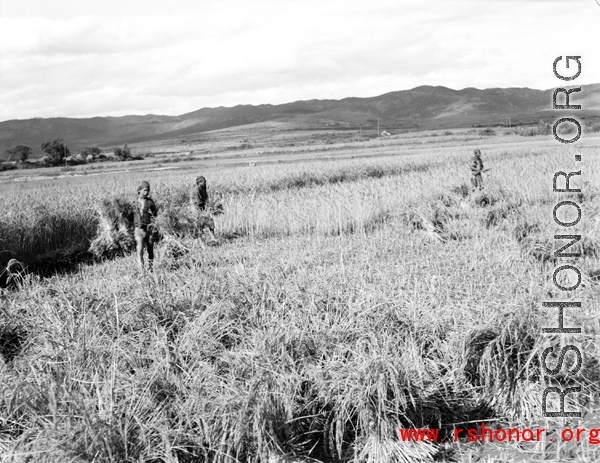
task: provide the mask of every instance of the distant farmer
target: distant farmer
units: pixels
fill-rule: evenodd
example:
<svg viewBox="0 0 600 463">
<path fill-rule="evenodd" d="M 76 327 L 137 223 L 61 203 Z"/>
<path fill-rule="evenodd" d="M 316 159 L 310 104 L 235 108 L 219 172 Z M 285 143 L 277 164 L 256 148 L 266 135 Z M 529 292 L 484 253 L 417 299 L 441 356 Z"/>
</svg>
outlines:
<svg viewBox="0 0 600 463">
<path fill-rule="evenodd" d="M 152 271 L 154 256 L 153 247 L 157 237 L 157 232 L 153 220 L 157 214 L 157 208 L 150 196 L 150 184 L 146 181 L 142 181 L 138 187 L 137 191 L 138 195 L 138 203 L 134 213 L 134 225 L 135 229 L 134 234 L 136 242 L 138 266 L 142 272 L 144 268 L 144 262 L 143 253 L 145 246 L 148 252 L 149 268 Z"/>
<path fill-rule="evenodd" d="M 474 155 L 471 162 L 471 175 L 472 193 L 477 189 L 481 191 L 483 187 L 482 173 L 484 169 L 483 163 L 481 157 L 481 152 L 478 148 L 474 150 Z"/>
<path fill-rule="evenodd" d="M 192 187 L 190 193 L 190 202 L 197 210 L 201 211 L 205 211 L 208 201 L 208 197 L 206 181 L 205 177 L 199 175 L 196 179 L 196 183 Z"/>
<path fill-rule="evenodd" d="M 192 187 L 190 193 L 190 201 L 193 212 L 197 217 L 197 222 L 199 230 L 208 235 L 210 242 L 215 242 L 217 241 L 214 235 L 214 219 L 207 213 L 208 199 L 207 186 L 205 177 L 201 176 L 197 176 L 195 184 Z"/>
</svg>

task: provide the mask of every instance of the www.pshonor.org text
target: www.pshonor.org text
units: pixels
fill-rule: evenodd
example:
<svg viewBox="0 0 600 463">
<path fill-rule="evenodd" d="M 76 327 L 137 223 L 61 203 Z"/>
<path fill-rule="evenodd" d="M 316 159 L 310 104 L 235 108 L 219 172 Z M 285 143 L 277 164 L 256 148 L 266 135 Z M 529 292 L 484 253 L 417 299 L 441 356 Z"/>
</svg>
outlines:
<svg viewBox="0 0 600 463">
<path fill-rule="evenodd" d="M 451 440 L 456 441 L 465 440 L 469 442 L 537 442 L 543 440 L 546 434 L 546 428 L 514 428 L 490 427 L 482 423 L 480 427 L 464 428 L 455 428 L 451 434 L 444 437 L 439 428 L 400 428 L 398 434 L 401 442 L 439 442 Z M 586 441 L 592 445 L 600 445 L 600 428 L 572 428 L 566 427 L 556 434 L 558 439 L 564 442 L 574 441 L 579 442 Z M 549 437 L 547 441 L 552 442 L 555 437 Z"/>
</svg>

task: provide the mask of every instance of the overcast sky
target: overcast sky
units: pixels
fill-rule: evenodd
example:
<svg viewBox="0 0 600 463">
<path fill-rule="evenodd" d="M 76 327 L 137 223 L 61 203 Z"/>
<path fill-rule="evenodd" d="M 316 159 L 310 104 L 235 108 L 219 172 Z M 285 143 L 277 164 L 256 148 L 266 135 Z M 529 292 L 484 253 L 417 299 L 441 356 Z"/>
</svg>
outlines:
<svg viewBox="0 0 600 463">
<path fill-rule="evenodd" d="M 526 87 L 544 89 L 565 85 L 552 74 L 552 62 L 559 55 L 582 55 L 583 72 L 575 84 L 600 83 L 600 0 L 154 0 L 0 0 L 0 120 L 40 117 L 80 117 L 150 113 L 176 115 L 206 107 L 269 103 L 276 104 L 299 100 L 373 96 L 426 84 L 455 88 Z"/>
</svg>

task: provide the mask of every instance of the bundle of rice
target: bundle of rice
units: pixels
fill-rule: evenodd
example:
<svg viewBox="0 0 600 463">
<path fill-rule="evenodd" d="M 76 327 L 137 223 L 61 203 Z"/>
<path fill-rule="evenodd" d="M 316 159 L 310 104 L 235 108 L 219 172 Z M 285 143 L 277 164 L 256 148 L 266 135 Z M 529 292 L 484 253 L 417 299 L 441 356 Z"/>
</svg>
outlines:
<svg viewBox="0 0 600 463">
<path fill-rule="evenodd" d="M 467 379 L 476 386 L 481 386 L 488 403 L 498 416 L 502 416 L 517 420 L 522 419 L 531 419 L 538 412 L 541 393 L 539 354 L 539 330 L 530 319 L 515 319 L 507 321 L 502 329 L 496 331 L 490 329 L 471 332 L 466 338 L 466 361 L 463 370 Z"/>
<path fill-rule="evenodd" d="M 444 228 L 445 214 L 440 212 L 440 210 L 436 209 L 431 213 L 427 215 L 431 216 L 429 217 L 423 212 L 416 210 L 414 213 L 413 219 L 420 225 L 416 228 L 423 231 L 424 236 L 435 241 L 446 242 L 448 238 Z"/>
<path fill-rule="evenodd" d="M 99 206 L 97 211 L 99 215 L 99 223 L 96 237 L 90 244 L 89 250 L 96 258 L 111 258 L 129 253 L 135 250 L 134 227 L 133 223 L 134 217 L 134 206 L 124 200 L 118 198 L 111 200 L 104 200 Z"/>
<path fill-rule="evenodd" d="M 189 208 L 185 207 L 180 207 L 173 206 L 165 208 L 157 218 L 157 224 L 160 229 L 162 234 L 178 238 L 189 237 L 198 238 L 198 229 L 195 221 L 189 212 Z"/>
<path fill-rule="evenodd" d="M 215 241 L 214 232 L 215 224 L 210 212 L 202 212 L 198 211 L 193 208 L 184 206 L 167 206 L 157 218 L 156 223 L 160 230 L 163 236 L 178 239 L 186 237 L 189 238 L 205 238 L 207 233 L 210 241 Z"/>
<path fill-rule="evenodd" d="M 23 264 L 15 259 L 11 259 L 7 264 L 5 269 L 0 270 L 0 288 L 14 288 L 18 286 L 23 284 L 25 275 L 25 268 Z"/>
<path fill-rule="evenodd" d="M 480 368 L 480 363 L 484 352 L 487 346 L 499 336 L 499 332 L 489 329 L 485 329 L 481 330 L 475 330 L 466 337 L 464 349 L 465 351 L 465 362 L 463 368 L 464 374 L 468 382 L 475 386 L 481 386 L 484 382 L 481 375 Z"/>
<path fill-rule="evenodd" d="M 117 198 L 112 200 L 104 200 L 98 207 L 99 222 L 97 234 L 90 245 L 89 250 L 96 258 L 114 258 L 134 251 L 136 247 L 134 235 L 134 206 L 125 200 Z M 206 211 L 200 212 L 188 206 L 178 206 L 168 203 L 165 207 L 160 209 L 159 213 L 152 223 L 152 241 L 155 243 L 164 238 L 177 244 L 180 249 L 182 245 L 177 241 L 182 238 L 204 238 L 207 234 L 209 243 L 216 243 L 214 235 L 215 224 L 212 215 L 218 215 L 223 213 L 223 206 L 219 203 L 211 203 Z"/>
</svg>

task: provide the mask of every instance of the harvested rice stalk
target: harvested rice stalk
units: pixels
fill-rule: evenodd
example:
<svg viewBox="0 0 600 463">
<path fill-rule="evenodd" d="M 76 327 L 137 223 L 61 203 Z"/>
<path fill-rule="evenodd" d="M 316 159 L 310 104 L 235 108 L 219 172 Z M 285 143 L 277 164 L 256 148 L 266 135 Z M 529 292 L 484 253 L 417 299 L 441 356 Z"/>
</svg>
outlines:
<svg viewBox="0 0 600 463">
<path fill-rule="evenodd" d="M 488 398 L 490 407 L 495 411 L 497 415 L 516 420 L 529 420 L 539 415 L 541 391 L 539 354 L 539 330 L 529 321 L 515 319 L 505 324 L 496 337 L 487 343 L 480 357 L 478 368 L 478 377 Z"/>
<path fill-rule="evenodd" d="M 0 270 L 0 288 L 14 288 L 19 286 L 23 284 L 25 275 L 25 266 L 20 262 L 16 259 L 11 259 L 7 264 L 5 269 Z"/>
<path fill-rule="evenodd" d="M 463 369 L 467 381 L 476 386 L 481 386 L 483 383 L 480 370 L 480 362 L 487 346 L 498 337 L 499 333 L 490 329 L 485 329 L 483 330 L 477 330 L 469 334 L 466 339 L 465 350 L 465 362 Z"/>
<path fill-rule="evenodd" d="M 90 244 L 89 251 L 97 258 L 111 258 L 129 253 L 135 250 L 136 246 L 134 236 L 134 206 L 124 200 L 118 198 L 111 200 L 104 200 L 99 206 L 97 211 L 99 215 L 99 223 L 96 237 Z"/>
<path fill-rule="evenodd" d="M 444 230 L 444 224 L 442 215 L 438 212 L 440 211 L 436 209 L 431 219 L 427 218 L 421 211 L 415 211 L 415 215 L 420 219 L 421 228 L 426 237 L 440 242 L 447 242 L 448 237 Z"/>
<path fill-rule="evenodd" d="M 165 208 L 157 218 L 156 222 L 163 235 L 170 236 L 177 238 L 189 237 L 196 238 L 198 237 L 198 230 L 194 220 L 190 216 L 188 207 L 179 207 L 171 206 L 166 208 Z"/>
<path fill-rule="evenodd" d="M 215 225 L 214 220 L 210 214 L 206 212 L 201 212 L 189 207 L 183 206 L 169 206 L 158 216 L 156 222 L 162 234 L 176 239 L 185 238 L 204 238 L 208 235 L 208 242 L 216 241 L 214 234 Z"/>
<path fill-rule="evenodd" d="M 98 207 L 99 223 L 97 235 L 90 245 L 89 251 L 97 258 L 111 258 L 124 255 L 134 251 L 136 247 L 134 236 L 134 206 L 123 199 L 104 200 Z M 209 204 L 208 212 L 199 212 L 187 206 L 176 206 L 169 204 L 162 208 L 152 224 L 154 229 L 154 243 L 162 237 L 173 243 L 179 250 L 187 248 L 180 243 L 180 238 L 204 238 L 207 234 L 209 243 L 216 242 L 214 235 L 215 225 L 211 213 L 218 215 L 223 213 L 223 207 L 219 203 Z"/>
</svg>

